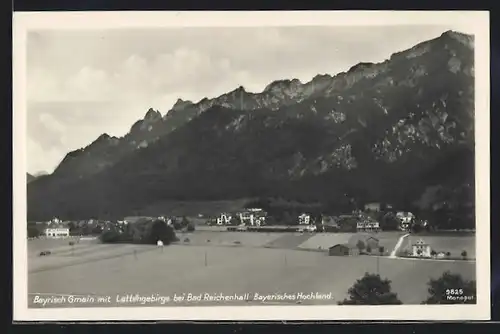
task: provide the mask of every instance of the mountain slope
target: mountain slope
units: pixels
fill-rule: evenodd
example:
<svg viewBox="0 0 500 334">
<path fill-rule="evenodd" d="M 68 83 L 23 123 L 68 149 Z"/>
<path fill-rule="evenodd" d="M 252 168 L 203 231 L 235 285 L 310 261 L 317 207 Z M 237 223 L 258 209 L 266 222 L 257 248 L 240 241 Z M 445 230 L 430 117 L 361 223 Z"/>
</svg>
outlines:
<svg viewBox="0 0 500 334">
<path fill-rule="evenodd" d="M 214 100 L 203 100 L 196 104 L 180 100 L 164 118 L 153 110 L 133 127 L 129 135 L 119 140 L 105 135 L 60 166 L 53 175 L 30 184 L 28 191 L 29 216 L 36 219 L 57 214 L 62 217 L 123 216 L 154 202 L 166 199 L 195 200 L 222 199 L 259 196 L 278 196 L 305 201 L 322 201 L 337 202 L 340 210 L 347 197 L 359 201 L 388 201 L 404 206 L 419 199 L 427 187 L 437 185 L 454 188 L 474 182 L 474 65 L 472 36 L 447 31 L 440 37 L 391 56 L 389 60 L 379 64 L 363 63 L 335 76 L 318 76 L 309 83 L 303 85 L 297 80 L 273 82 L 260 94 L 248 93 L 241 87 Z M 143 149 L 122 149 L 123 142 L 131 143 L 140 139 L 146 140 Z M 96 159 L 85 160 L 77 157 L 89 151 Z M 152 133 L 156 123 L 160 131 Z"/>
</svg>

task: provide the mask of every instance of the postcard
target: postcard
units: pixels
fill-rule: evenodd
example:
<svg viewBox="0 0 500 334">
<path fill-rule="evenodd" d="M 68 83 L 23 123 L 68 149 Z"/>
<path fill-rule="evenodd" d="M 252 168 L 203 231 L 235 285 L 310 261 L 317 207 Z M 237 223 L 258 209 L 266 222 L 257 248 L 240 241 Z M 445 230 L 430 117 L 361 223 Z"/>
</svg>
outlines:
<svg viewBox="0 0 500 334">
<path fill-rule="evenodd" d="M 489 81 L 489 13 L 478 11 L 373 11 L 159 12 L 15 12 L 13 19 L 13 88 L 14 198 L 13 243 L 14 321 L 204 320 L 485 320 L 490 318 Z"/>
</svg>

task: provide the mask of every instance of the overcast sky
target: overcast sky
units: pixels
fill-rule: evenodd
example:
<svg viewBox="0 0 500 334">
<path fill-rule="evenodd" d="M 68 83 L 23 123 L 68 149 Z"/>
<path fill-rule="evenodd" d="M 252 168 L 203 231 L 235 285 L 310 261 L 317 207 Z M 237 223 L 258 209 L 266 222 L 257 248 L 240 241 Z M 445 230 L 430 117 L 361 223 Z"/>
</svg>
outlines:
<svg viewBox="0 0 500 334">
<path fill-rule="evenodd" d="M 334 74 L 347 70 L 358 62 L 382 62 L 393 53 L 409 48 L 422 41 L 435 38 L 448 29 L 461 30 L 450 26 L 374 27 L 329 27 L 238 28 L 196 28 L 140 30 L 72 31 L 38 31 L 29 33 L 27 49 L 27 79 L 28 113 L 27 170 L 31 173 L 42 171 L 51 172 L 68 152 L 86 146 L 103 133 L 122 137 L 135 121 L 143 117 L 150 106 L 165 115 L 178 98 L 197 101 L 205 97 L 215 97 L 242 85 L 247 91 L 260 92 L 273 80 L 298 78 L 305 83 L 318 74 Z"/>
</svg>

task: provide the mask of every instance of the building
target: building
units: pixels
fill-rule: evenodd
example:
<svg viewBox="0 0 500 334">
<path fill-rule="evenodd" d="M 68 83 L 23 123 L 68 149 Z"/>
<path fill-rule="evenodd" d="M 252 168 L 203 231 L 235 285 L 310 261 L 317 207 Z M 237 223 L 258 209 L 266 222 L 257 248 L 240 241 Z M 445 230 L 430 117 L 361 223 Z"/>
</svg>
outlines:
<svg viewBox="0 0 500 334">
<path fill-rule="evenodd" d="M 219 225 L 228 225 L 231 223 L 232 217 L 233 216 L 228 213 L 221 213 L 219 217 L 217 217 L 216 224 Z"/>
<path fill-rule="evenodd" d="M 49 228 L 45 229 L 45 236 L 48 238 L 60 238 L 69 237 L 70 233 L 69 232 L 69 228 L 61 227 L 55 227 L 53 228 Z"/>
<path fill-rule="evenodd" d="M 364 211 L 369 212 L 377 212 L 381 211 L 381 203 L 369 203 L 364 206 Z"/>
<path fill-rule="evenodd" d="M 329 256 L 352 256 L 360 254 L 358 249 L 347 244 L 338 244 L 329 248 Z"/>
<path fill-rule="evenodd" d="M 378 239 L 374 237 L 368 237 L 365 242 L 366 246 L 367 249 L 368 247 L 373 251 L 377 250 L 379 246 L 379 239 Z"/>
<path fill-rule="evenodd" d="M 365 219 L 365 220 L 358 221 L 356 225 L 356 228 L 358 232 L 377 232 L 380 230 L 380 226 L 379 222 Z"/>
<path fill-rule="evenodd" d="M 248 209 L 244 211 L 237 214 L 242 224 L 253 226 L 258 226 L 265 225 L 266 217 L 267 217 L 267 213 L 261 209 L 257 208 L 252 208 L 254 209 Z"/>
<path fill-rule="evenodd" d="M 409 230 L 412 222 L 414 221 L 415 217 L 412 212 L 401 212 L 401 211 L 396 213 L 396 217 L 400 222 L 400 229 L 404 231 L 405 231 Z"/>
<path fill-rule="evenodd" d="M 417 257 L 431 257 L 431 249 L 430 245 L 426 244 L 421 238 L 420 240 L 413 244 L 412 247 L 412 256 Z"/>
<path fill-rule="evenodd" d="M 311 216 L 309 214 L 303 213 L 302 214 L 298 216 L 298 219 L 299 225 L 309 225 L 311 222 Z"/>
<path fill-rule="evenodd" d="M 333 232 L 338 231 L 339 227 L 338 219 L 334 216 L 330 216 L 322 215 L 321 219 L 321 223 L 320 230 L 324 232 Z"/>
</svg>

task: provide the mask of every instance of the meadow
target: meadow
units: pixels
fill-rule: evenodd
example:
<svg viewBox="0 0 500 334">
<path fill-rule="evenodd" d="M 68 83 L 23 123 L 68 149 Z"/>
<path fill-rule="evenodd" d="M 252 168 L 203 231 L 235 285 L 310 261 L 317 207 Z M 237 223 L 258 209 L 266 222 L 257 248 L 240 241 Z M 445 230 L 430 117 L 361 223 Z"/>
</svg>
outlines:
<svg viewBox="0 0 500 334">
<path fill-rule="evenodd" d="M 29 307 L 40 307 L 32 303 L 34 295 L 59 294 L 111 296 L 112 302 L 103 306 L 132 306 L 133 304 L 117 304 L 115 300 L 117 295 L 133 294 L 171 296 L 191 293 L 196 294 L 211 293 L 237 294 L 308 293 L 313 292 L 332 293 L 333 299 L 324 301 L 303 301 L 302 304 L 317 303 L 335 304 L 347 296 L 347 289 L 366 272 L 377 273 L 391 280 L 393 289 L 404 303 L 417 304 L 427 297 L 427 283 L 430 278 L 437 278 L 446 270 L 462 274 L 465 278 L 475 279 L 475 262 L 461 262 L 413 261 L 383 257 L 360 256 L 356 257 L 330 257 L 324 252 L 307 252 L 299 249 L 316 247 L 319 241 L 326 243 L 327 236 L 286 233 L 216 232 L 197 231 L 189 234 L 179 235 L 181 242 L 162 248 L 146 245 L 104 245 L 89 241 L 75 245 L 72 250 L 67 240 L 45 240 L 46 244 L 39 240 L 29 241 L 28 279 Z M 52 247 L 53 254 L 44 258 L 36 256 L 37 251 L 46 249 Z M 181 301 L 166 306 L 204 305 L 204 303 Z M 255 301 L 244 302 L 232 301 L 227 305 L 252 304 L 267 304 Z M 386 238 L 395 244 L 398 238 Z M 190 238 L 190 243 L 184 243 L 182 238 Z M 96 306 L 91 303 L 82 306 Z"/>
</svg>

